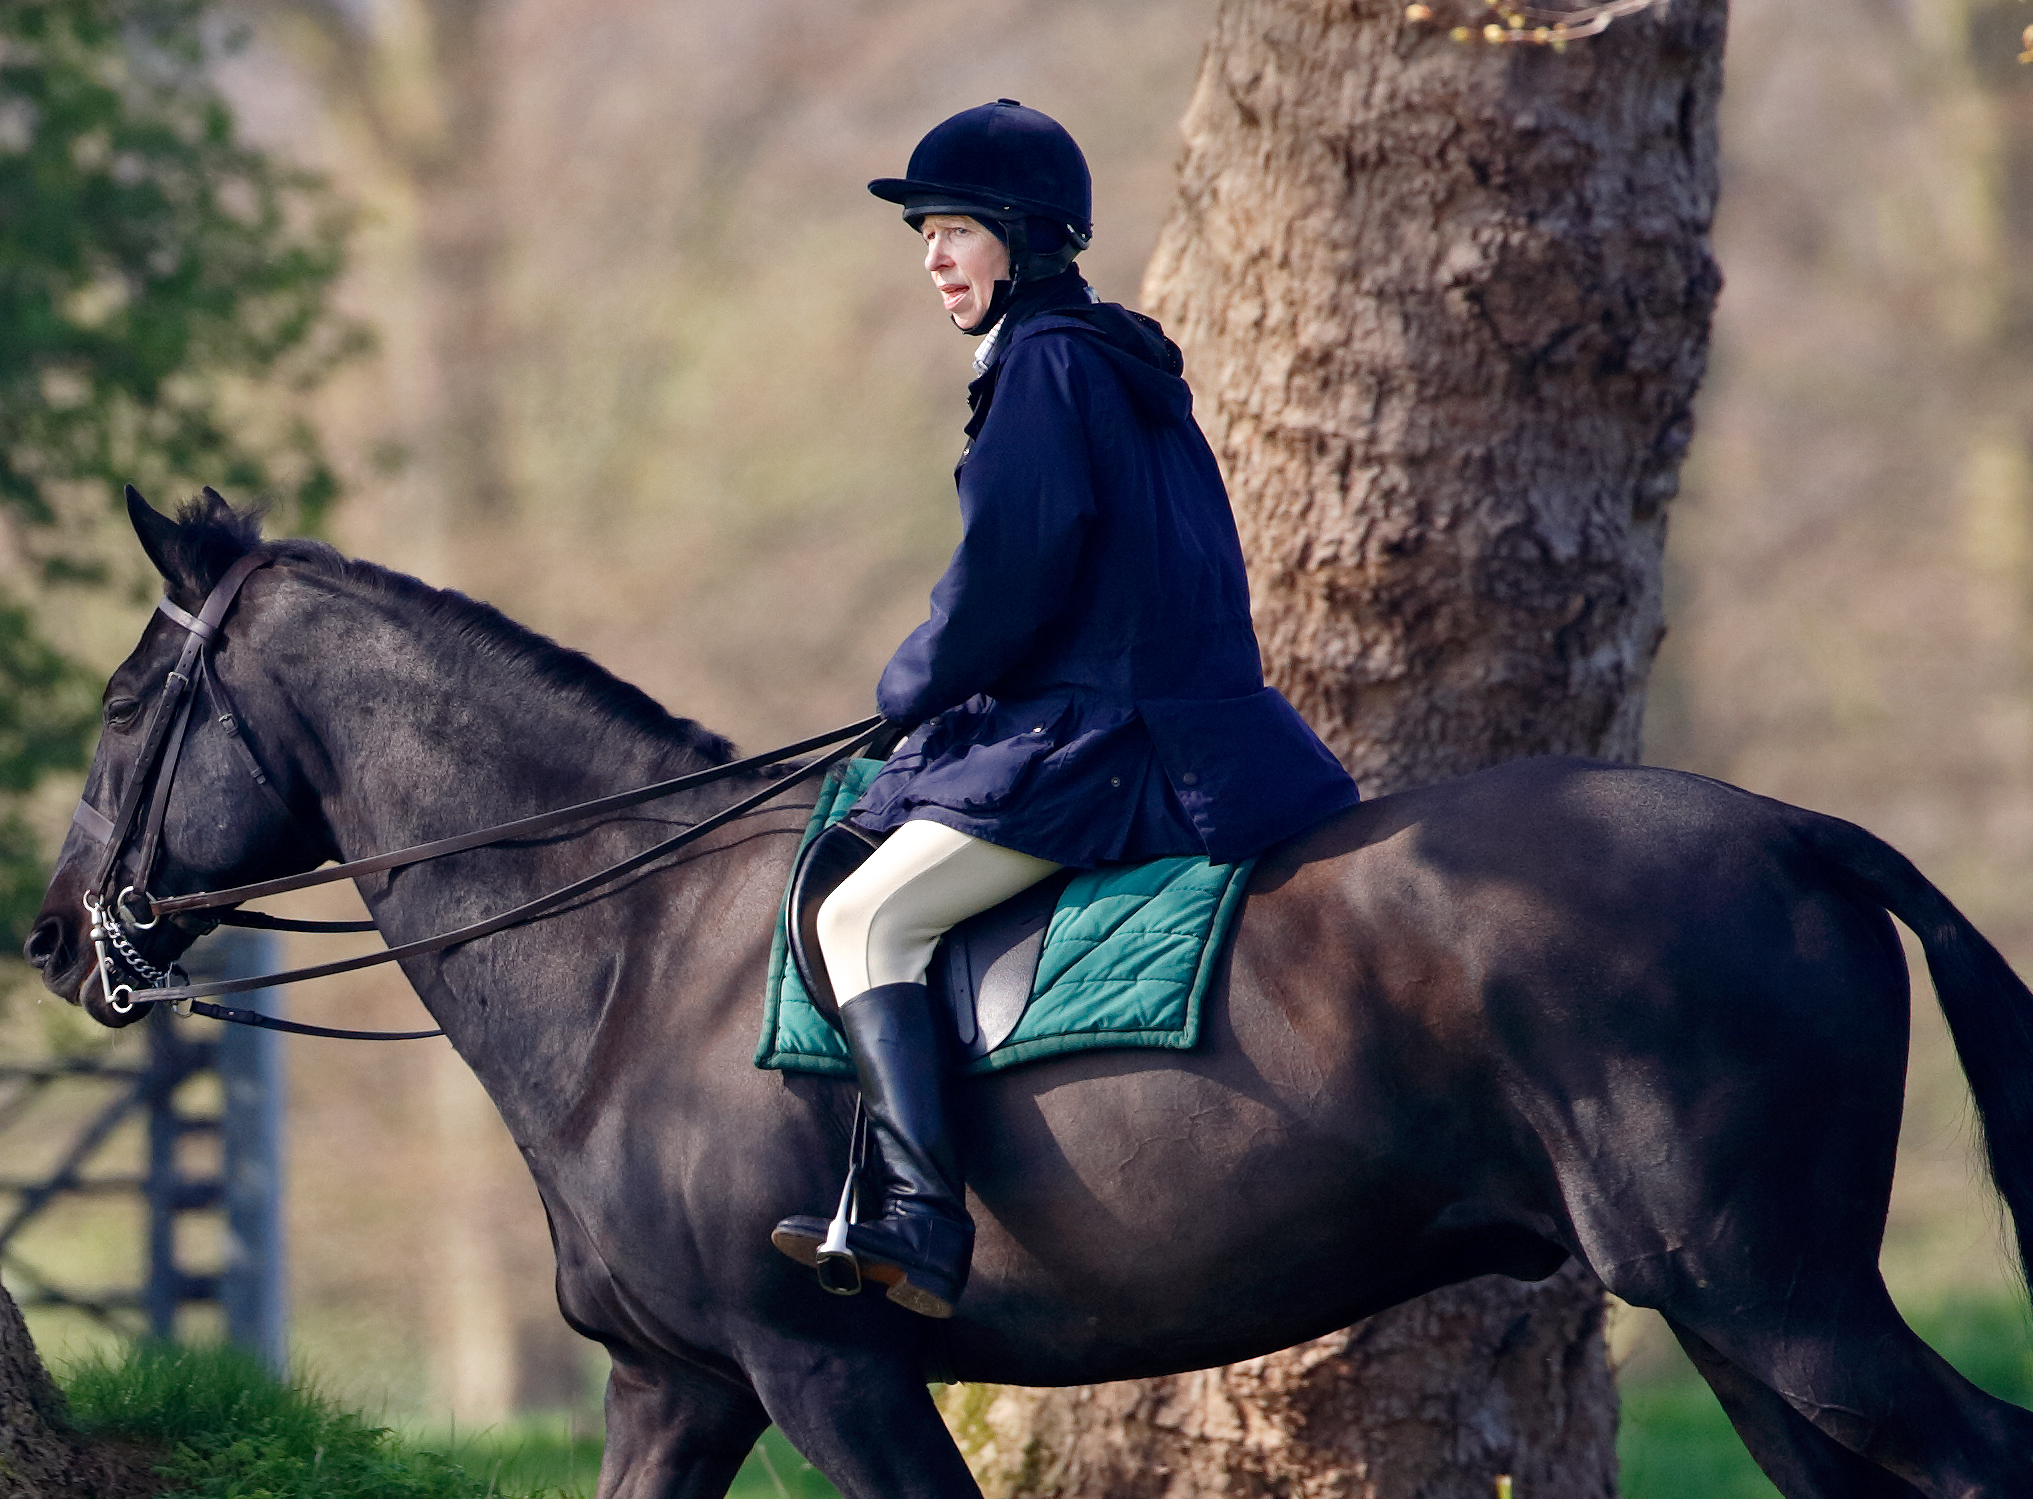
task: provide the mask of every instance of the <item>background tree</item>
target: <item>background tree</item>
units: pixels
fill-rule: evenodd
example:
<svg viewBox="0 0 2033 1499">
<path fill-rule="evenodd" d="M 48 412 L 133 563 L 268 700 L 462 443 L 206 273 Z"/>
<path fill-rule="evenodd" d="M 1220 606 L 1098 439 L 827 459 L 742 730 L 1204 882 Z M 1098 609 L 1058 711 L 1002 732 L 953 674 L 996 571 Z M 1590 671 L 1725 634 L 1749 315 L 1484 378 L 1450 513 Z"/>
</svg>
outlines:
<svg viewBox="0 0 2033 1499">
<path fill-rule="evenodd" d="M 303 392 L 359 335 L 326 312 L 326 291 L 340 270 L 342 224 L 315 180 L 244 146 L 211 79 L 203 0 L 12 0 L 0 10 L 0 507 L 17 560 L 10 597 L 0 592 L 0 945 L 18 947 L 44 881 L 38 851 L 16 805 L 50 770 L 80 764 L 95 720 L 96 682 L 69 663 L 36 629 L 34 595 L 61 604 L 65 588 L 114 582 L 97 527 L 126 480 L 165 500 L 202 483 L 277 499 L 294 529 L 316 528 L 337 487 L 299 402 Z"/>
<path fill-rule="evenodd" d="M 1203 423 L 1224 467 L 1245 541 L 1267 671 L 1376 796 L 1536 753 L 1637 759 L 1647 677 L 1663 631 L 1664 507 L 1677 491 L 1720 278 L 1710 254 L 1726 0 L 1679 0 L 1565 49 L 1461 47 L 1390 0 L 1230 0 L 1221 8 L 1189 113 L 1177 201 L 1147 275 L 1144 300 L 1185 348 Z M 1001 1392 L 962 1427 L 993 1494 L 1491 1496 L 1503 1474 L 1526 1496 L 1615 1493 L 1615 1392 L 1604 1351 L 1602 1291 L 1573 1267 L 1536 1288 L 1491 1278 L 1443 1291 L 1287 1353 L 1222 1370 L 1094 1390 Z"/>
<path fill-rule="evenodd" d="M 125 480 L 166 498 L 205 482 L 277 499 L 294 528 L 316 527 L 337 487 L 299 401 L 357 334 L 326 312 L 326 291 L 341 268 L 341 224 L 313 178 L 283 168 L 238 140 L 232 116 L 210 80 L 203 0 L 10 0 L 0 8 L 0 509 L 16 563 L 0 596 L 0 944 L 18 949 L 47 874 L 20 802 L 49 773 L 82 764 L 96 721 L 97 675 L 67 659 L 39 630 L 36 607 L 63 607 L 80 587 L 136 582 L 100 552 L 99 528 Z M 12 1300 L 0 1289 L 0 1493 L 134 1492 L 135 1479 L 62 1431 L 61 1409 Z"/>
</svg>

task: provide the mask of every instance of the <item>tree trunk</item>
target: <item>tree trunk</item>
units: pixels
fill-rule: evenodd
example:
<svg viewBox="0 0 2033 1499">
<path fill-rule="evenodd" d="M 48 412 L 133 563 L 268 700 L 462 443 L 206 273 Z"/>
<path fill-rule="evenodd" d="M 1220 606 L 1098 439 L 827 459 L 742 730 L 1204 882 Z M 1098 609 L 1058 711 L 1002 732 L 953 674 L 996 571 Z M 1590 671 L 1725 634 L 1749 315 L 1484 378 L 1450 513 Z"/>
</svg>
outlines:
<svg viewBox="0 0 2033 1499">
<path fill-rule="evenodd" d="M 161 1486 L 149 1470 L 159 1455 L 131 1447 L 90 1442 L 68 1430 L 65 1401 L 48 1377 L 13 1298 L 0 1286 L 0 1499 L 135 1499 L 157 1493 Z"/>
<path fill-rule="evenodd" d="M 501 517 L 511 509 L 501 391 L 502 342 L 497 307 L 506 237 L 494 181 L 501 72 L 498 50 L 501 7 L 486 0 L 427 0 L 428 42 L 436 131 L 415 145 L 410 165 L 417 215 L 418 267 L 431 313 L 442 406 L 435 416 L 434 468 L 442 491 L 443 519 L 454 528 Z"/>
<path fill-rule="evenodd" d="M 1449 26 L 1492 19 L 1479 5 L 1418 24 L 1393 0 L 1227 0 L 1187 116 L 1179 196 L 1147 275 L 1144 300 L 1185 348 L 1201 419 L 1227 474 L 1248 556 L 1267 671 L 1375 796 L 1539 752 L 1636 759 L 1649 669 L 1660 638 L 1664 505 L 1676 492 L 1720 278 L 1707 246 L 1717 187 L 1716 111 L 1727 0 L 1676 0 L 1564 49 L 1450 43 Z M 1491 1497 L 1504 1474 L 1520 1499 L 1615 1494 L 1615 1406 L 1598 1285 L 1573 1266 L 1538 1287 L 1489 1278 L 1437 1293 L 1300 1348 L 1226 1369 L 1094 1390 L 977 1392 L 954 1401 L 962 1439 L 992 1495 Z"/>
</svg>

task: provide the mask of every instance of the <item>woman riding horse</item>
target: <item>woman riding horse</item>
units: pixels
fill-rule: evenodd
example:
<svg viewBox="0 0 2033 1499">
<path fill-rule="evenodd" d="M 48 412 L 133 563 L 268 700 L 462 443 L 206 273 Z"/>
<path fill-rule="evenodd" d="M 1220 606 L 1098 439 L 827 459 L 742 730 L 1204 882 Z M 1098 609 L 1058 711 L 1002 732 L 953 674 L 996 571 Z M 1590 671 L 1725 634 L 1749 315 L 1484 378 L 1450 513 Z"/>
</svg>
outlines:
<svg viewBox="0 0 2033 1499">
<path fill-rule="evenodd" d="M 927 1316 L 949 1317 L 967 1277 L 974 1233 L 943 1100 L 942 1039 L 925 980 L 932 952 L 946 930 L 1062 869 L 1185 855 L 1240 861 L 1357 801 L 1353 780 L 1279 693 L 1264 684 L 1237 532 L 1216 462 L 1193 417 L 1180 354 L 1153 319 L 1098 299 L 1072 263 L 1091 238 L 1090 172 L 1073 137 L 1048 116 L 1005 98 L 946 119 L 919 142 L 904 176 L 869 183 L 924 239 L 928 271 L 956 328 L 985 340 L 975 358 L 966 446 L 955 472 L 964 536 L 931 597 L 930 618 L 907 638 L 882 673 L 876 697 L 883 716 L 910 731 L 849 816 L 882 843 L 820 907 L 818 937 L 888 1185 L 880 1219 L 853 1227 L 849 1243 L 864 1266 L 899 1274 L 890 1298 Z M 778 1225 L 772 1240 L 800 1262 L 815 1264 L 827 1221 L 795 1216 Z"/>
</svg>

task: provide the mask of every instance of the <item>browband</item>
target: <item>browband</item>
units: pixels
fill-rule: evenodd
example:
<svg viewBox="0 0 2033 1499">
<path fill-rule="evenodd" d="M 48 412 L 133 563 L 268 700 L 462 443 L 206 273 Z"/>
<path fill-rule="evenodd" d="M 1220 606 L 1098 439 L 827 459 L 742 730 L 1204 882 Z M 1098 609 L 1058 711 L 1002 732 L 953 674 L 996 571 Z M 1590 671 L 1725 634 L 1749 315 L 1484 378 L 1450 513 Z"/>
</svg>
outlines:
<svg viewBox="0 0 2033 1499">
<path fill-rule="evenodd" d="M 271 559 L 260 553 L 248 553 L 233 563 L 208 596 L 199 614 L 194 615 L 175 604 L 166 591 L 157 606 L 158 611 L 191 633 L 203 644 L 210 644 L 217 634 L 219 626 L 248 575 Z"/>
<path fill-rule="evenodd" d="M 216 627 L 207 624 L 197 615 L 192 614 L 179 606 L 165 593 L 158 601 L 157 610 L 182 627 L 207 643 L 216 635 Z"/>
</svg>

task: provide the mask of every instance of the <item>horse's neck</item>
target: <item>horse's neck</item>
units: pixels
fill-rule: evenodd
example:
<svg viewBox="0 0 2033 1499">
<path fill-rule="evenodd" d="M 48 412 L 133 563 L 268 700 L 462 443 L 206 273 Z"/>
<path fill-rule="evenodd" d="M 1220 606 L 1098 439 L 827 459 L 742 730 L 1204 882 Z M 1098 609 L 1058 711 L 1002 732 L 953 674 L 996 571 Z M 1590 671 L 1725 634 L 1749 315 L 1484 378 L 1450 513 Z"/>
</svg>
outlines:
<svg viewBox="0 0 2033 1499">
<path fill-rule="evenodd" d="M 529 667 L 421 622 L 413 624 L 379 610 L 365 609 L 331 622 L 312 701 L 295 704 L 322 747 L 321 797 L 336 841 L 349 858 L 520 818 L 703 766 L 705 760 L 678 735 L 662 736 L 615 719 L 574 690 L 544 682 Z"/>
<path fill-rule="evenodd" d="M 305 736 L 299 760 L 318 795 L 342 856 L 352 858 L 483 828 L 699 768 L 707 761 L 678 734 L 664 736 L 616 720 L 579 692 L 542 681 L 526 666 L 375 607 L 337 608 L 315 614 L 317 657 L 282 675 Z M 425 1000 L 521 1134 L 518 1095 L 571 1090 L 572 1060 L 598 1028 L 606 999 L 585 953 L 570 951 L 573 916 L 532 928 L 414 963 L 409 970 Z M 414 940 L 494 914 L 575 880 L 668 832 L 643 820 L 690 821 L 734 794 L 717 787 L 649 807 L 626 824 L 426 862 L 365 883 L 369 904 L 390 943 Z M 476 978 L 491 945 L 515 943 L 507 977 Z M 557 1077 L 522 1078 L 516 1057 L 547 1056 Z M 709 877 L 686 868 L 667 876 L 668 883 Z M 554 1112 L 531 1096 L 527 1113 Z"/>
</svg>

